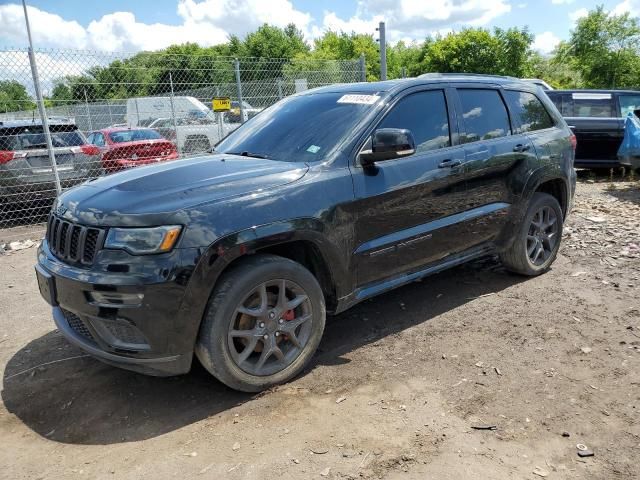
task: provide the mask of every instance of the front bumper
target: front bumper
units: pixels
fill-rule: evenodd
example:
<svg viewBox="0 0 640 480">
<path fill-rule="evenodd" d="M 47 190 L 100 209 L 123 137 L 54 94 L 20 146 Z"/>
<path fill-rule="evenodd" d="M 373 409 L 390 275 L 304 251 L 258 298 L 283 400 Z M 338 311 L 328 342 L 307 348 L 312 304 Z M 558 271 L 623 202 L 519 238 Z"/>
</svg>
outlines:
<svg viewBox="0 0 640 480">
<path fill-rule="evenodd" d="M 101 252 L 91 268 L 71 266 L 58 260 L 50 251 L 45 239 L 39 249 L 37 269 L 42 296 L 52 304 L 52 311 L 55 324 L 68 341 L 97 359 L 112 365 L 150 375 L 161 376 L 176 375 L 189 372 L 193 356 L 193 348 L 199 320 L 185 317 L 181 308 L 191 267 L 185 258 L 192 258 L 189 251 L 177 250 L 163 255 L 139 257 L 130 256 L 124 252 Z M 128 272 L 111 272 L 118 257 L 129 256 Z M 43 287 L 43 277 L 50 277 L 48 287 Z"/>
</svg>

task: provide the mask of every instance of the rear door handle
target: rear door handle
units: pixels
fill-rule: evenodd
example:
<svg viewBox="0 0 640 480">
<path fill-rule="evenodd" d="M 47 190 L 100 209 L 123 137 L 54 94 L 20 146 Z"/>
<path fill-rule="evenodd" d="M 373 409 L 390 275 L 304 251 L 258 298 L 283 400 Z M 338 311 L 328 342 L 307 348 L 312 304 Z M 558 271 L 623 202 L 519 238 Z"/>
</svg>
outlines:
<svg viewBox="0 0 640 480">
<path fill-rule="evenodd" d="M 442 161 L 438 166 L 438 168 L 450 168 L 458 166 L 462 164 L 461 160 L 455 159 L 449 159 Z"/>
<path fill-rule="evenodd" d="M 514 152 L 524 152 L 530 150 L 530 145 L 521 144 L 517 144 L 513 149 Z"/>
</svg>

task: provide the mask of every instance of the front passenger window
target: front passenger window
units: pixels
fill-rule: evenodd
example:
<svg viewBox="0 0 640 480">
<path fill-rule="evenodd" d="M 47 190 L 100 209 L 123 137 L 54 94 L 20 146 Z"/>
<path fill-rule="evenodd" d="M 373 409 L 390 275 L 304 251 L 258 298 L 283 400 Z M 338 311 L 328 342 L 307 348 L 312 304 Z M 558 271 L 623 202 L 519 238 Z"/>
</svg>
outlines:
<svg viewBox="0 0 640 480">
<path fill-rule="evenodd" d="M 460 89 L 458 90 L 463 110 L 463 121 L 465 128 L 465 134 L 461 136 L 462 143 L 466 143 L 502 137 L 511 134 L 509 119 L 505 105 L 498 91 L 490 89 Z"/>
<path fill-rule="evenodd" d="M 447 107 L 443 90 L 430 90 L 411 94 L 400 100 L 378 126 L 378 128 L 399 128 L 408 129 L 412 132 L 416 145 L 416 153 L 444 148 L 451 145 Z"/>
</svg>

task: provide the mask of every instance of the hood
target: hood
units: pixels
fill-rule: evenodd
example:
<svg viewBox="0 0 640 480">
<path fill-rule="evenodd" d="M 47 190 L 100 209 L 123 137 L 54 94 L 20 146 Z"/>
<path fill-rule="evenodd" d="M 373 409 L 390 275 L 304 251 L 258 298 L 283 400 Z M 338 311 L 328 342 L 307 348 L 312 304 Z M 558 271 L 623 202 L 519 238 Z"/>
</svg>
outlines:
<svg viewBox="0 0 640 480">
<path fill-rule="evenodd" d="M 142 216 L 181 211 L 197 205 L 224 200 L 233 197 L 274 188 L 300 179 L 308 170 L 306 164 L 252 158 L 223 154 L 179 160 L 141 167 L 98 178 L 66 191 L 59 198 L 56 208 L 68 218 L 90 225 L 109 225 L 136 224 L 135 220 L 123 216 Z"/>
</svg>

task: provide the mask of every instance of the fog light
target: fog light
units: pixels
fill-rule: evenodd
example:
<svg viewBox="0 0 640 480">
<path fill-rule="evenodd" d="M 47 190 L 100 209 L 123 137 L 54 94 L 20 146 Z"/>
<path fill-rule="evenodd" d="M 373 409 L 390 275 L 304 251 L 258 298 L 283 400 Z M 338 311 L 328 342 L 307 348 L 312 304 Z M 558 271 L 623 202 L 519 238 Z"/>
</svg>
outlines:
<svg viewBox="0 0 640 480">
<path fill-rule="evenodd" d="M 140 306 L 145 295 L 141 293 L 129 293 L 107 292 L 93 292 L 88 292 L 90 303 L 100 307 L 117 308 L 136 307 Z"/>
</svg>

